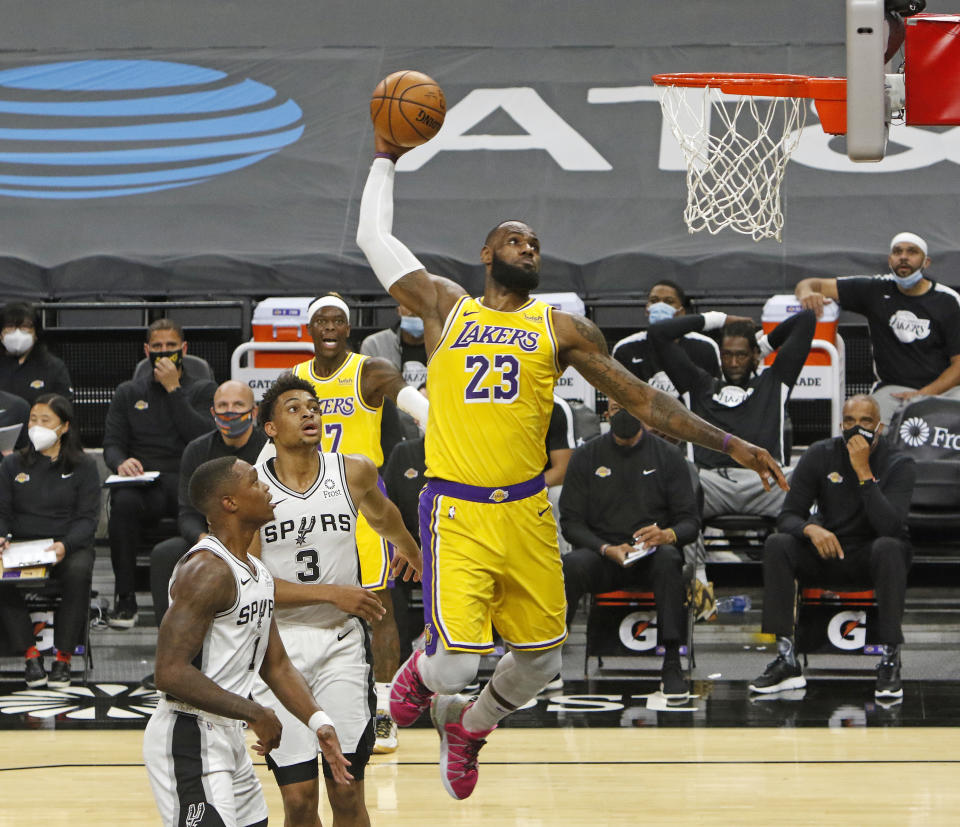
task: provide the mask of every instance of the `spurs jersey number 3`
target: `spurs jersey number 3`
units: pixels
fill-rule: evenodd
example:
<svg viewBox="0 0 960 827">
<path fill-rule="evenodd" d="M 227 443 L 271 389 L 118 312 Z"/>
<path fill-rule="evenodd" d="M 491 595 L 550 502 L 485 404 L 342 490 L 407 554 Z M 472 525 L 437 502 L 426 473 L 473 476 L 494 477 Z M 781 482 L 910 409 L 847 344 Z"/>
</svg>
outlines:
<svg viewBox="0 0 960 827">
<path fill-rule="evenodd" d="M 275 578 L 301 584 L 359 585 L 359 562 L 356 541 L 357 510 L 350 495 L 341 454 L 319 453 L 319 471 L 315 483 L 305 492 L 294 491 L 281 484 L 276 472 L 274 457 L 257 466 L 258 477 L 270 487 L 271 499 L 275 504 L 275 519 L 260 528 L 261 559 Z M 348 616 L 332 604 L 317 604 L 308 606 L 278 608 L 276 614 L 278 624 L 332 627 L 344 622 Z"/>
<path fill-rule="evenodd" d="M 216 615 L 204 639 L 196 664 L 202 673 L 225 690 L 246 697 L 250 694 L 264 657 L 274 610 L 274 580 L 267 568 L 256 558 L 249 556 L 249 566 L 242 563 L 223 546 L 215 536 L 209 535 L 197 542 L 177 565 L 169 581 L 171 591 L 184 561 L 198 551 L 209 551 L 226 562 L 234 576 L 236 587 L 236 600 L 230 608 Z"/>
<path fill-rule="evenodd" d="M 383 409 L 370 406 L 362 397 L 360 377 L 363 364 L 368 357 L 350 352 L 342 365 L 328 377 L 320 377 L 315 373 L 313 360 L 298 363 L 293 369 L 294 375 L 309 382 L 313 385 L 320 404 L 322 440 L 322 451 L 361 454 L 368 457 L 380 468 L 384 461 L 381 443 L 381 424 Z"/>
<path fill-rule="evenodd" d="M 546 464 L 545 441 L 553 404 L 553 389 L 560 372 L 551 306 L 534 298 L 518 310 L 506 312 L 489 309 L 478 299 L 465 297 L 456 304 L 447 319 L 440 342 L 429 358 L 428 371 L 430 406 L 425 448 L 428 476 L 480 486 L 513 485 L 541 474 Z"/>
</svg>

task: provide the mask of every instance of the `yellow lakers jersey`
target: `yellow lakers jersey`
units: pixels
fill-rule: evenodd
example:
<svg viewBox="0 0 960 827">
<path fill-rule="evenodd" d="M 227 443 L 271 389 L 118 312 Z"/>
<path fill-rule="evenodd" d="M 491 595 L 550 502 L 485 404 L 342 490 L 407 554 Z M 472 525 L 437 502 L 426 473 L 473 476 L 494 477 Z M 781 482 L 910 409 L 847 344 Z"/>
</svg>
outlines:
<svg viewBox="0 0 960 827">
<path fill-rule="evenodd" d="M 551 306 L 533 299 L 516 311 L 499 311 L 486 308 L 479 299 L 464 296 L 449 313 L 440 341 L 428 360 L 427 384 L 430 402 L 425 449 L 428 476 L 479 486 L 504 486 L 526 481 L 541 473 L 546 463 L 545 441 L 553 405 L 553 389 L 560 372 Z"/>
<path fill-rule="evenodd" d="M 342 365 L 328 377 L 320 377 L 315 373 L 313 359 L 297 364 L 293 369 L 294 375 L 311 383 L 314 387 L 320 403 L 322 439 L 322 450 L 326 452 L 355 453 L 367 456 L 380 468 L 384 461 L 381 444 L 382 407 L 375 408 L 366 403 L 362 397 L 360 376 L 363 362 L 369 357 L 351 352 Z"/>
</svg>

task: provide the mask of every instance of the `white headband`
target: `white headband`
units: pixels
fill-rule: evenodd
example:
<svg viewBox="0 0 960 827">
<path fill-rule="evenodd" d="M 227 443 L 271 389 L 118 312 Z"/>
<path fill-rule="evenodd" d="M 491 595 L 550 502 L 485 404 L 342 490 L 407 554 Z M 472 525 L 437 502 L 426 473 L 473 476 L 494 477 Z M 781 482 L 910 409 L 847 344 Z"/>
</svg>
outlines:
<svg viewBox="0 0 960 827">
<path fill-rule="evenodd" d="M 312 321 L 314 314 L 322 308 L 328 306 L 337 308 L 342 310 L 348 322 L 350 318 L 349 308 L 343 300 L 335 296 L 328 295 L 317 299 L 310 304 L 308 308 L 307 321 Z"/>
<path fill-rule="evenodd" d="M 915 245 L 922 250 L 925 256 L 929 255 L 926 241 L 916 234 L 909 232 L 901 232 L 893 237 L 890 243 L 890 248 L 892 252 L 893 247 L 900 243 L 907 243 Z"/>
</svg>

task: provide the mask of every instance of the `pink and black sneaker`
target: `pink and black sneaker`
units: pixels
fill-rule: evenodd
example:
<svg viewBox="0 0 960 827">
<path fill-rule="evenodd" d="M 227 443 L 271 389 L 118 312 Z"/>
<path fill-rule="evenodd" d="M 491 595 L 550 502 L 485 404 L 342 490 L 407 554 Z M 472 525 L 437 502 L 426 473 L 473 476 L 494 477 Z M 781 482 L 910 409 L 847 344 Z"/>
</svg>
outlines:
<svg viewBox="0 0 960 827">
<path fill-rule="evenodd" d="M 420 650 L 415 650 L 399 669 L 393 678 L 390 691 L 389 706 L 390 715 L 399 727 L 406 727 L 412 725 L 429 705 L 434 694 L 422 681 L 417 665 L 423 654 Z"/>
<path fill-rule="evenodd" d="M 478 752 L 487 743 L 485 739 L 496 727 L 480 732 L 470 732 L 462 726 L 463 713 L 474 703 L 470 698 L 460 695 L 438 695 L 431 701 L 431 715 L 434 725 L 441 737 L 440 767 L 443 785 L 449 794 L 459 801 L 470 796 L 478 782 Z"/>
</svg>

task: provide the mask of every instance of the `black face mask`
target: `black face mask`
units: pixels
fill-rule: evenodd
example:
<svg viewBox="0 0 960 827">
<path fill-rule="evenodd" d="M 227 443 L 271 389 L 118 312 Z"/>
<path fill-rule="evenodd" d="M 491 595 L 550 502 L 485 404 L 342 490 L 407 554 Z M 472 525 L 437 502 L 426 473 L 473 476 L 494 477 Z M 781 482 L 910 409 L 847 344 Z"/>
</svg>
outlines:
<svg viewBox="0 0 960 827">
<path fill-rule="evenodd" d="M 849 442 L 851 438 L 857 435 L 861 436 L 867 441 L 868 445 L 872 447 L 873 442 L 876 435 L 875 432 L 870 431 L 857 425 L 842 431 L 842 436 L 845 443 Z"/>
<path fill-rule="evenodd" d="M 642 426 L 641 422 L 626 409 L 620 409 L 614 414 L 609 419 L 611 431 L 615 436 L 621 439 L 632 439 L 640 430 Z"/>
<path fill-rule="evenodd" d="M 177 350 L 168 351 L 150 352 L 150 357 L 152 366 L 155 367 L 158 360 L 162 358 L 169 358 L 177 368 L 182 367 L 183 354 L 181 349 L 175 349 Z"/>
</svg>

